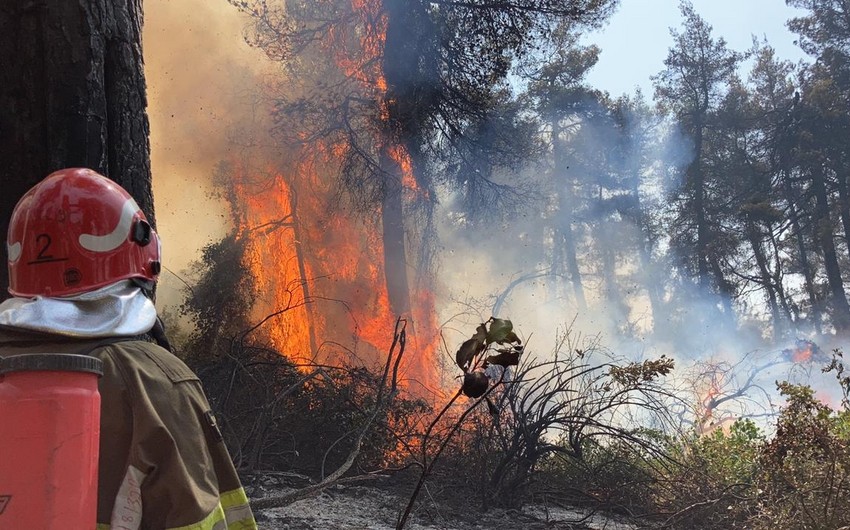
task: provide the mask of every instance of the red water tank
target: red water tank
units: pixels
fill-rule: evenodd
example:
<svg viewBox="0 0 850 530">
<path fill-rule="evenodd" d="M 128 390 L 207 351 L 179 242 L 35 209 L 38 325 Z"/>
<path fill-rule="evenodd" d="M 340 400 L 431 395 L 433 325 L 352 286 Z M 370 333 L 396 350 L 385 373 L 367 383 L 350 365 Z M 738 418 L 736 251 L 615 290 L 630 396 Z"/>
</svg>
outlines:
<svg viewBox="0 0 850 530">
<path fill-rule="evenodd" d="M 29 529 L 48 530 L 94 529 L 96 525 L 97 485 L 100 421 L 100 396 L 97 385 L 102 369 L 101 360 L 89 356 L 68 354 L 27 354 L 11 356 L 0 360 L 0 529 L 19 530 Z"/>
</svg>

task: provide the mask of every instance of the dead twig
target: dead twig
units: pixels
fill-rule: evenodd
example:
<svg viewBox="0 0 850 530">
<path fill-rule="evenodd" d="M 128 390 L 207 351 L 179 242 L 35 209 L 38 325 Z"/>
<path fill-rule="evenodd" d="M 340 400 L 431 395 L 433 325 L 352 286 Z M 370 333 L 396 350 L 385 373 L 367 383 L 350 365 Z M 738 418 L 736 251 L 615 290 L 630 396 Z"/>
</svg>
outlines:
<svg viewBox="0 0 850 530">
<path fill-rule="evenodd" d="M 393 341 L 388 352 L 374 405 L 367 420 L 359 431 L 346 460 L 332 473 L 316 484 L 280 495 L 261 498 L 252 501 L 253 508 L 258 510 L 285 506 L 299 500 L 311 497 L 334 485 L 339 484 L 344 475 L 352 466 L 360 454 L 363 440 L 370 430 L 379 412 L 385 408 L 386 400 L 392 398 L 392 392 L 387 392 L 387 387 L 391 366 L 403 356 L 406 343 L 406 320 L 399 318 L 396 323 Z M 389 382 L 392 389 L 396 387 L 395 374 L 393 374 L 393 381 Z"/>
</svg>

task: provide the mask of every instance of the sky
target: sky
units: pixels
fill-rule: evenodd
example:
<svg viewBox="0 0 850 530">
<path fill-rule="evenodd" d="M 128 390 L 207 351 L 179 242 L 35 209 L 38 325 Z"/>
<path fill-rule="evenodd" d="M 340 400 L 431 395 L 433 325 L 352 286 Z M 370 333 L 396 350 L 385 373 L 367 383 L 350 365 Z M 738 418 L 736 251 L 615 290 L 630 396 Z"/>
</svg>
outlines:
<svg viewBox="0 0 850 530">
<path fill-rule="evenodd" d="M 650 77 L 664 69 L 663 62 L 673 41 L 670 32 L 671 27 L 680 30 L 682 26 L 682 17 L 679 7 L 679 0 L 621 0 L 621 5 L 605 27 L 587 36 L 585 43 L 594 43 L 602 49 L 599 61 L 587 78 L 588 84 L 607 91 L 613 96 L 633 93 L 638 86 L 650 100 L 653 93 Z M 713 36 L 725 38 L 728 48 L 737 51 L 744 51 L 751 47 L 753 34 L 761 40 L 766 37 L 769 44 L 775 48 L 779 58 L 796 62 L 807 57 L 794 43 L 795 37 L 785 26 L 786 21 L 805 12 L 785 5 L 785 0 L 692 0 L 696 12 L 713 27 Z M 746 79 L 746 72 L 741 73 Z"/>
</svg>

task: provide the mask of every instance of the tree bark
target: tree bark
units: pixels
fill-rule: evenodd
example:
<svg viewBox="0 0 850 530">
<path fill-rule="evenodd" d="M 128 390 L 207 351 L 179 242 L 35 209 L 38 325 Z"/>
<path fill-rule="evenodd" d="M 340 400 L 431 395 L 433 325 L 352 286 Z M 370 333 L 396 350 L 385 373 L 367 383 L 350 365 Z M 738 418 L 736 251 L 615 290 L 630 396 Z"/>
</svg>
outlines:
<svg viewBox="0 0 850 530">
<path fill-rule="evenodd" d="M 791 181 L 790 171 L 786 168 L 790 165 L 784 158 L 788 155 L 780 148 L 783 158 L 783 167 L 780 174 L 782 181 L 782 189 L 788 206 L 792 232 L 798 256 L 797 260 L 798 265 L 804 276 L 804 288 L 810 302 L 811 314 L 809 318 L 818 334 L 822 333 L 822 312 L 820 306 L 820 301 L 815 289 L 814 268 L 809 257 L 809 253 L 805 235 L 800 221 L 801 213 L 797 206 L 797 194 Z"/>
<path fill-rule="evenodd" d="M 780 310 L 777 291 L 779 291 L 773 281 L 774 276 L 770 271 L 767 256 L 762 246 L 762 238 L 760 232 L 754 221 L 744 220 L 746 236 L 750 244 L 759 272 L 759 282 L 764 290 L 771 316 L 773 327 L 773 338 L 776 343 L 785 333 L 785 328 L 783 316 Z"/>
<path fill-rule="evenodd" d="M 383 196 L 381 214 L 383 231 L 384 265 L 387 290 L 391 310 L 398 317 L 409 318 L 411 309 L 410 290 L 407 273 L 407 255 L 405 243 L 405 228 L 402 187 L 400 169 L 397 162 L 387 153 L 387 149 L 383 147 L 380 160 L 381 166 L 387 175 L 386 191 Z"/>
<path fill-rule="evenodd" d="M 850 173 L 840 170 L 836 171 L 836 186 L 838 193 L 838 201 L 840 216 L 844 234 L 843 238 L 845 242 L 845 250 L 850 257 L 850 189 L 848 189 L 848 178 L 850 178 Z"/>
<path fill-rule="evenodd" d="M 709 269 L 708 246 L 709 233 L 706 212 L 706 201 L 705 178 L 702 167 L 703 145 L 703 125 L 699 122 L 695 125 L 694 136 L 694 145 L 695 159 L 687 170 L 687 182 L 693 192 L 693 208 L 695 213 L 697 237 L 696 246 L 698 277 L 699 286 L 704 293 L 709 290 Z"/>
<path fill-rule="evenodd" d="M 850 332 L 850 305 L 847 300 L 833 236 L 833 225 L 830 215 L 830 207 L 823 173 L 821 168 L 817 168 L 812 172 L 811 179 L 813 191 L 816 201 L 815 211 L 816 227 L 816 237 L 823 253 L 825 267 L 830 293 L 830 301 L 832 308 L 832 320 L 837 332 L 842 335 Z"/>
<path fill-rule="evenodd" d="M 431 19 L 425 9 L 418 3 L 401 0 L 384 0 L 383 5 L 387 19 L 387 26 L 382 61 L 383 72 L 387 86 L 384 102 L 387 114 L 383 129 L 383 140 L 379 163 L 384 177 L 381 215 L 382 219 L 386 281 L 391 309 L 398 316 L 410 316 L 411 306 L 408 267 L 411 262 L 408 258 L 407 229 L 409 216 L 405 210 L 404 186 L 401 162 L 390 155 L 390 148 L 402 148 L 410 158 L 410 173 L 417 186 L 430 190 L 430 185 L 422 171 L 418 144 L 424 133 L 423 126 L 427 116 L 439 102 L 436 96 L 438 74 L 436 30 L 430 24 Z"/>
<path fill-rule="evenodd" d="M 149 152 L 149 134 L 141 42 L 142 0 L 43 0 L 19 1 L 9 0 L 0 5 L 0 106 L 0 159 L 4 161 L 0 169 L 0 237 L 5 241 L 9 218 L 18 199 L 31 187 L 53 171 L 67 167 L 88 167 L 116 181 L 133 196 L 153 224 L 154 218 Z M 7 270 L 4 265 L 0 270 L 0 285 L 8 284 Z M 6 246 L 2 244 L 2 259 L 6 261 Z M 3 288 L 0 299 L 7 297 Z"/>
</svg>

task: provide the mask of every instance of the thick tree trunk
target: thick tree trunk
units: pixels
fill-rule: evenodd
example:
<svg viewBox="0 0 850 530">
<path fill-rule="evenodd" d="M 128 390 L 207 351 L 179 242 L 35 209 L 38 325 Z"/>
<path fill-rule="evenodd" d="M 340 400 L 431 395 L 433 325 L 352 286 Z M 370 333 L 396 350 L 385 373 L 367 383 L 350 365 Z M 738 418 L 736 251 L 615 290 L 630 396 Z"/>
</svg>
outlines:
<svg viewBox="0 0 850 530">
<path fill-rule="evenodd" d="M 410 290 L 407 273 L 407 255 L 405 241 L 405 228 L 400 168 L 384 147 L 380 159 L 381 167 L 387 176 L 386 190 L 383 197 L 381 212 L 383 231 L 384 261 L 385 275 L 390 307 L 394 314 L 400 317 L 409 318 L 411 309 L 410 296 Z"/>
<path fill-rule="evenodd" d="M 600 271 L 602 276 L 602 287 L 604 291 L 605 309 L 605 316 L 615 328 L 624 331 L 629 329 L 629 307 L 620 288 L 617 276 L 617 255 L 612 245 L 603 243 L 599 248 Z M 595 230 L 597 241 L 613 241 L 611 227 L 597 224 Z"/>
<path fill-rule="evenodd" d="M 661 276 L 657 271 L 658 267 L 652 257 L 652 250 L 654 245 L 650 226 L 642 203 L 637 181 L 636 179 L 630 193 L 634 198 L 635 204 L 634 215 L 629 217 L 638 228 L 641 239 L 637 242 L 638 254 L 641 270 L 639 276 L 649 298 L 653 321 L 653 326 L 656 330 L 658 323 L 667 319 L 668 315 L 662 302 L 664 289 Z"/>
<path fill-rule="evenodd" d="M 693 207 L 696 217 L 696 223 L 697 239 L 696 244 L 698 283 L 703 292 L 708 292 L 709 284 L 709 268 L 708 248 L 709 233 L 706 212 L 706 201 L 705 178 L 701 165 L 702 158 L 703 130 L 702 124 L 698 124 L 695 129 L 694 142 L 695 160 L 688 168 L 687 181 L 693 192 Z"/>
<path fill-rule="evenodd" d="M 313 308 L 310 283 L 311 279 L 306 265 L 303 244 L 305 239 L 302 235 L 302 226 L 298 214 L 298 199 L 299 191 L 293 182 L 287 182 L 289 189 L 289 204 L 292 217 L 292 228 L 294 247 L 303 297 L 305 302 L 304 309 L 308 319 L 312 323 L 308 327 L 310 346 L 310 356 L 315 355 L 318 351 L 318 342 L 316 336 L 316 331 L 317 327 Z"/>
<path fill-rule="evenodd" d="M 22 1 L 6 0 L 0 7 L 0 135 L 0 188 L 0 237 L 4 242 L 12 209 L 24 192 L 51 172 L 64 167 L 89 167 L 115 180 L 131 193 L 153 223 L 154 218 L 149 155 L 149 126 L 147 116 L 141 42 L 142 10 L 141 0 L 60 0 Z M 6 265 L 0 267 L 0 285 L 8 284 Z M 2 257 L 5 264 L 7 250 L 2 244 Z M 6 297 L 4 288 L 0 298 Z"/>
<path fill-rule="evenodd" d="M 385 0 L 383 4 L 387 20 L 387 26 L 382 66 L 387 86 L 384 102 L 387 113 L 383 127 L 384 143 L 381 147 L 379 164 L 385 180 L 381 207 L 386 281 L 391 308 L 396 315 L 410 317 L 411 304 L 408 271 L 409 261 L 406 233 L 408 215 L 404 208 L 405 201 L 401 162 L 390 155 L 390 148 L 402 148 L 410 158 L 412 178 L 419 187 L 430 191 L 430 184 L 422 173 L 417 145 L 420 138 L 425 117 L 438 102 L 435 98 L 434 84 L 437 79 L 436 31 L 429 25 L 430 17 L 420 4 L 401 0 Z"/>
<path fill-rule="evenodd" d="M 845 250 L 850 256 L 850 191 L 848 188 L 848 178 L 850 178 L 850 173 L 843 171 L 838 171 L 836 175 L 836 181 L 839 199 L 839 210 L 844 234 L 843 239 L 845 242 Z"/>
</svg>

